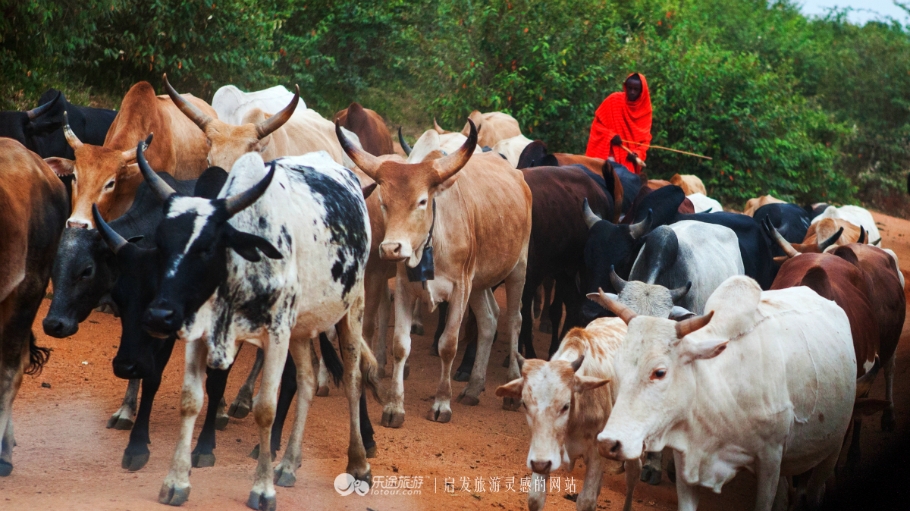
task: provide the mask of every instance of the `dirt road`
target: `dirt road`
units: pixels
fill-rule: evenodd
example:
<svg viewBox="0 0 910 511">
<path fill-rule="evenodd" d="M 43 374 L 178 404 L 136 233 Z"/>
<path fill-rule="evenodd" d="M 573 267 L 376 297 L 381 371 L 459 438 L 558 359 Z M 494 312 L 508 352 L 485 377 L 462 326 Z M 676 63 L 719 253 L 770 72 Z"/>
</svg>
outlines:
<svg viewBox="0 0 910 511">
<path fill-rule="evenodd" d="M 54 349 L 45 371 L 38 377 L 26 377 L 14 407 L 16 440 L 13 475 L 0 480 L 0 509 L 164 510 L 156 499 L 175 445 L 179 413 L 177 409 L 183 364 L 182 347 L 178 345 L 164 376 L 151 421 L 151 459 L 144 469 L 133 474 L 119 467 L 129 433 L 105 428 L 106 419 L 118 408 L 126 383 L 112 376 L 111 361 L 119 341 L 119 321 L 108 314 L 93 313 L 72 338 L 58 340 L 44 336 L 40 326 L 49 302 L 45 300 L 34 327 L 40 344 Z M 407 421 L 400 430 L 378 427 L 381 408 L 371 400 L 370 413 L 377 430 L 378 456 L 371 461 L 374 477 L 405 477 L 411 484 L 420 481 L 419 495 L 338 495 L 332 481 L 344 470 L 347 435 L 346 401 L 336 388 L 328 398 L 317 398 L 310 412 L 304 440 L 304 459 L 295 488 L 278 488 L 278 509 L 416 510 L 421 509 L 526 509 L 526 494 L 521 493 L 521 479 L 530 475 L 525 465 L 529 432 L 523 414 L 503 411 L 492 391 L 506 381 L 506 370 L 498 365 L 508 351 L 503 341 L 494 345 L 486 391 L 476 408 L 453 404 L 453 418 L 450 424 L 436 424 L 422 418 L 431 403 L 439 372 L 439 359 L 430 356 L 430 336 L 414 336 L 410 375 L 405 384 Z M 251 484 L 255 461 L 246 457 L 258 440 L 252 417 L 242 420 L 232 419 L 226 431 L 219 432 L 216 467 L 192 470 L 192 493 L 184 509 L 243 510 Z M 879 432 L 877 416 L 868 421 L 863 436 L 863 474 L 877 468 L 876 459 L 892 452 L 898 440 L 910 437 L 910 344 L 906 325 L 898 353 L 895 387 L 898 428 L 894 433 Z M 703 489 L 700 510 L 751 509 L 754 501 L 754 476 L 743 472 L 717 495 Z M 896 251 L 906 273 L 910 273 L 910 222 L 877 214 L 884 245 Z M 634 509 L 676 509 L 675 488 L 665 479 L 660 486 L 637 485 Z M 575 509 L 567 494 L 579 492 L 584 468 L 578 465 L 572 473 L 557 474 L 561 487 L 548 495 L 547 510 Z M 598 508 L 606 510 L 622 509 L 624 476 L 606 474 Z M 228 399 L 233 398 L 252 364 L 253 349 L 243 349 L 228 385 Z M 545 334 L 536 333 L 536 349 L 545 353 L 549 340 Z M 873 397 L 884 397 L 881 377 L 873 389 Z M 906 487 L 894 488 L 895 495 L 906 495 Z M 436 320 L 429 320 L 426 331 L 431 332 Z M 446 492 L 446 482 L 453 484 L 453 492 Z M 455 393 L 466 384 L 455 382 Z"/>
</svg>

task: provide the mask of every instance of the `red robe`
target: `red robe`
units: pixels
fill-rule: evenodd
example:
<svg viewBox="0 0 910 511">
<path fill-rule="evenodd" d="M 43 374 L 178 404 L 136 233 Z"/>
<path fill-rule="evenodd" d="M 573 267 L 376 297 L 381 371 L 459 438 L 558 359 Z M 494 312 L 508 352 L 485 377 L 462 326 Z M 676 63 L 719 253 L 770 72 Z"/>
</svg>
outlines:
<svg viewBox="0 0 910 511">
<path fill-rule="evenodd" d="M 648 85 L 644 75 L 635 73 L 642 80 L 642 95 L 634 102 L 627 102 L 624 82 L 623 91 L 610 94 L 596 110 L 586 151 L 586 156 L 604 159 L 611 157 L 617 162 L 626 166 L 635 173 L 640 173 L 641 168 L 631 163 L 628 152 L 621 147 L 612 147 L 610 141 L 617 134 L 622 140 L 641 143 L 643 145 L 624 142 L 623 145 L 635 153 L 644 162 L 651 139 L 652 110 Z"/>
</svg>

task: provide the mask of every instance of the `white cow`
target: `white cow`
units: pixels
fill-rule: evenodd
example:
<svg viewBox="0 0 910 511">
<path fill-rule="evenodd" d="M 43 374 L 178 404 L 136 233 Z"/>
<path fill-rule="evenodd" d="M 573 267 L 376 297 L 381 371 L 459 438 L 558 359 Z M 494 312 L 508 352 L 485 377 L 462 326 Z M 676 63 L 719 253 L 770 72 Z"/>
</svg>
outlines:
<svg viewBox="0 0 910 511">
<path fill-rule="evenodd" d="M 215 93 L 212 100 L 212 106 L 218 115 L 218 119 L 229 124 L 242 125 L 246 115 L 250 110 L 258 109 L 270 114 L 274 114 L 280 111 L 294 99 L 294 93 L 279 85 L 270 88 L 252 92 L 244 92 L 233 85 L 227 85 L 218 89 Z M 299 113 L 307 109 L 303 99 L 300 99 L 297 108 Z"/>
<path fill-rule="evenodd" d="M 876 243 L 881 237 L 874 219 L 869 211 L 862 207 L 849 205 L 840 207 L 830 206 L 820 215 L 812 219 L 811 224 L 815 224 L 825 218 L 841 219 L 864 228 L 867 234 L 869 243 Z"/>
<path fill-rule="evenodd" d="M 501 155 L 506 158 L 513 167 L 517 168 L 518 163 L 520 156 L 525 148 L 533 141 L 523 135 L 519 135 L 510 138 L 501 140 L 492 147 L 492 151 Z"/>
<path fill-rule="evenodd" d="M 615 396 L 615 384 L 606 385 L 614 379 L 613 358 L 620 347 L 627 330 L 625 323 L 617 318 L 598 318 L 584 328 L 573 328 L 566 336 L 549 362 L 535 359 L 525 360 L 518 355 L 521 377 L 498 388 L 495 395 L 523 401 L 525 413 L 531 432 L 531 441 L 526 463 L 533 477 L 528 499 L 529 510 L 536 511 L 544 508 L 549 475 L 563 466 L 570 472 L 578 459 L 583 459 L 586 467 L 584 486 L 575 504 L 578 511 L 595 511 L 601 486 L 605 460 L 599 453 L 595 438 L 605 425 L 612 409 Z M 641 470 L 640 460 L 631 460 L 625 463 L 627 488 L 624 511 L 630 511 L 634 486 Z"/>
<path fill-rule="evenodd" d="M 607 425 L 598 437 L 602 454 L 625 460 L 639 459 L 643 450 L 656 451 L 668 447 L 674 449 L 677 472 L 676 482 L 680 511 L 697 509 L 699 485 L 717 492 L 744 467 L 754 472 L 759 480 L 755 510 L 770 511 L 777 495 L 786 504 L 785 477 L 812 471 L 807 483 L 809 506 L 821 504 L 826 479 L 832 474 L 854 409 L 856 362 L 848 317 L 840 307 L 805 287 L 762 292 L 755 280 L 742 276 L 730 278 L 716 290 L 707 303 L 708 314 L 677 323 L 664 318 L 638 317 L 629 309 L 605 296 L 601 299 L 630 326 L 626 338 L 614 361 L 619 393 Z"/>
<path fill-rule="evenodd" d="M 713 213 L 722 212 L 724 207 L 716 200 L 701 193 L 694 193 L 687 196 L 687 197 L 694 206 L 695 213 L 709 212 Z"/>
</svg>

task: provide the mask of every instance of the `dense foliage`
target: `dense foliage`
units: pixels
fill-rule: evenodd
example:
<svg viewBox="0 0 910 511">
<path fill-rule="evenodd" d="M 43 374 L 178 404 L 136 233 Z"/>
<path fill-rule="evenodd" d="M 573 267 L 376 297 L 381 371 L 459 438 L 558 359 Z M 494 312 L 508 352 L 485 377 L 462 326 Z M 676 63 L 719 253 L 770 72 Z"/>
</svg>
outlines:
<svg viewBox="0 0 910 511">
<path fill-rule="evenodd" d="M 405 124 L 407 133 L 417 133 L 437 118 L 443 126 L 458 130 L 470 110 L 502 110 L 516 116 L 528 137 L 545 140 L 553 151 L 583 152 L 594 108 L 634 70 L 647 75 L 654 108 L 653 143 L 713 156 L 712 162 L 655 150 L 649 151 L 648 170 L 653 177 L 667 177 L 675 172 L 697 174 L 705 180 L 711 194 L 734 204 L 766 191 L 786 199 L 851 201 L 858 191 L 861 198 L 880 202 L 899 191 L 910 163 L 910 30 L 895 21 L 848 24 L 844 12 L 833 12 L 823 19 L 806 19 L 790 1 L 744 0 L 437 0 L 188 0 L 86 0 L 78 2 L 0 0 L 0 107 L 29 106 L 47 86 L 58 86 L 83 103 L 90 97 L 117 98 L 135 81 L 148 80 L 157 85 L 163 71 L 184 90 L 206 97 L 226 82 L 252 90 L 276 84 L 300 84 L 308 105 L 328 114 L 355 99 L 384 113 L 392 124 Z"/>
</svg>

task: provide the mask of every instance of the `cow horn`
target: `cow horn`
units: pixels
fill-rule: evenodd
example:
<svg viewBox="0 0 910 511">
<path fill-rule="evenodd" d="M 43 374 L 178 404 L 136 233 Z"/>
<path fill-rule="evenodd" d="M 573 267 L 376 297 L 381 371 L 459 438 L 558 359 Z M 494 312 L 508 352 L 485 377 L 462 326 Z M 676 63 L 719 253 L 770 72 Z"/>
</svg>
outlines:
<svg viewBox="0 0 910 511">
<path fill-rule="evenodd" d="M 585 354 L 580 354 L 577 359 L 570 363 L 573 370 L 573 372 L 577 372 L 580 368 L 583 363 L 585 358 Z"/>
<path fill-rule="evenodd" d="M 652 217 L 652 211 L 650 208 L 645 219 L 640 222 L 630 225 L 630 234 L 633 239 L 637 239 L 643 236 L 649 232 L 651 227 Z"/>
<path fill-rule="evenodd" d="M 468 122 L 471 128 L 470 133 L 465 142 L 458 150 L 449 155 L 434 161 L 433 165 L 438 174 L 440 183 L 445 181 L 455 175 L 459 170 L 465 166 L 473 154 L 476 147 L 478 134 L 474 123 L 469 118 Z"/>
<path fill-rule="evenodd" d="M 204 113 L 181 96 L 170 84 L 165 73 L 163 77 L 165 89 L 168 95 L 176 106 L 192 121 L 202 130 L 205 131 L 207 126 L 213 119 L 208 115 Z"/>
<path fill-rule="evenodd" d="M 130 149 L 122 152 L 122 159 L 126 162 L 131 162 L 136 160 L 137 155 L 137 151 L 135 147 Z M 154 135 L 153 133 L 150 133 L 146 139 L 146 140 L 142 142 L 143 146 L 143 150 L 147 149 L 151 143 Z"/>
<path fill-rule="evenodd" d="M 92 204 L 92 215 L 95 223 L 102 238 L 111 250 L 116 254 L 117 254 L 122 247 L 128 244 L 128 241 L 110 227 L 101 216 L 96 204 Z"/>
<path fill-rule="evenodd" d="M 713 317 L 714 311 L 712 311 L 707 314 L 684 320 L 676 323 L 675 325 L 677 338 L 680 339 L 702 328 L 708 324 Z"/>
<path fill-rule="evenodd" d="M 800 255 L 800 252 L 795 249 L 777 230 L 773 225 L 768 217 L 764 218 L 763 225 L 768 235 L 777 243 L 787 256 L 789 259 Z"/>
<path fill-rule="evenodd" d="M 874 361 L 874 366 L 861 377 L 857 379 L 856 384 L 855 398 L 860 398 L 866 396 L 871 389 L 872 385 L 881 365 L 880 360 L 878 355 L 876 355 Z"/>
<path fill-rule="evenodd" d="M 145 181 L 146 181 L 153 192 L 160 201 L 165 201 L 171 196 L 176 194 L 175 190 L 151 169 L 144 155 L 145 145 L 152 141 L 148 139 L 144 142 L 139 142 L 137 147 L 136 154 L 137 163 Z"/>
<path fill-rule="evenodd" d="M 686 285 L 672 290 L 670 291 L 672 300 L 675 304 L 679 300 L 686 296 L 690 290 L 692 285 L 692 281 L 688 281 Z"/>
<path fill-rule="evenodd" d="M 73 150 L 76 150 L 83 146 L 83 144 L 78 138 L 72 130 L 69 124 L 68 119 L 68 115 L 66 111 L 64 111 L 64 122 L 63 129 L 66 140 Z"/>
<path fill-rule="evenodd" d="M 590 229 L 598 222 L 603 219 L 600 217 L 591 210 L 591 209 L 588 201 L 586 197 L 583 202 L 583 213 L 585 222 L 588 228 Z"/>
<path fill-rule="evenodd" d="M 31 110 L 25 112 L 29 120 L 33 120 L 32 121 L 46 113 L 57 101 L 60 97 L 62 93 L 58 91 L 56 96 L 51 100 Z"/>
<path fill-rule="evenodd" d="M 869 244 L 876 246 L 880 246 L 880 244 L 882 240 L 882 238 L 881 237 L 874 241 Z"/>
<path fill-rule="evenodd" d="M 342 132 L 340 123 L 336 119 L 335 126 L 336 135 L 342 148 L 355 164 L 368 176 L 375 181 L 379 182 L 378 176 L 378 172 L 381 162 L 373 155 L 361 149 L 352 143 L 347 138 Z"/>
<path fill-rule="evenodd" d="M 245 191 L 229 197 L 225 199 L 225 208 L 229 215 L 233 216 L 254 203 L 264 194 L 272 180 L 276 171 L 276 162 L 272 160 L 270 170 L 266 176 L 255 185 L 249 189 Z"/>
<path fill-rule="evenodd" d="M 439 134 L 444 134 L 448 133 L 448 132 L 439 126 L 435 117 L 434 118 L 434 127 L 435 131 Z"/>
<path fill-rule="evenodd" d="M 294 97 L 288 106 L 278 113 L 260 122 L 256 125 L 257 135 L 259 139 L 264 138 L 285 124 L 292 116 L 299 102 L 299 85 L 295 85 L 295 92 Z"/>
<path fill-rule="evenodd" d="M 611 265 L 610 274 L 609 278 L 617 294 L 621 294 L 623 290 L 628 282 L 623 279 L 616 274 L 615 269 L 613 265 Z"/>
<path fill-rule="evenodd" d="M 860 234 L 858 238 L 857 243 L 861 244 L 865 244 L 866 240 L 866 233 L 863 226 L 860 226 Z"/>
<path fill-rule="evenodd" d="M 829 247 L 836 243 L 839 238 L 843 232 L 844 228 L 840 227 L 836 233 L 829 238 L 818 244 L 819 252 L 823 252 Z"/>
<path fill-rule="evenodd" d="M 406 156 L 410 156 L 412 149 L 408 144 L 402 134 L 402 130 L 399 126 L 398 132 L 398 136 L 400 144 L 402 148 L 406 155 Z"/>
<path fill-rule="evenodd" d="M 603 292 L 602 288 L 598 288 L 598 293 L 590 293 L 586 296 L 613 313 L 627 324 L 638 315 L 625 305 L 609 297 Z"/>
</svg>

